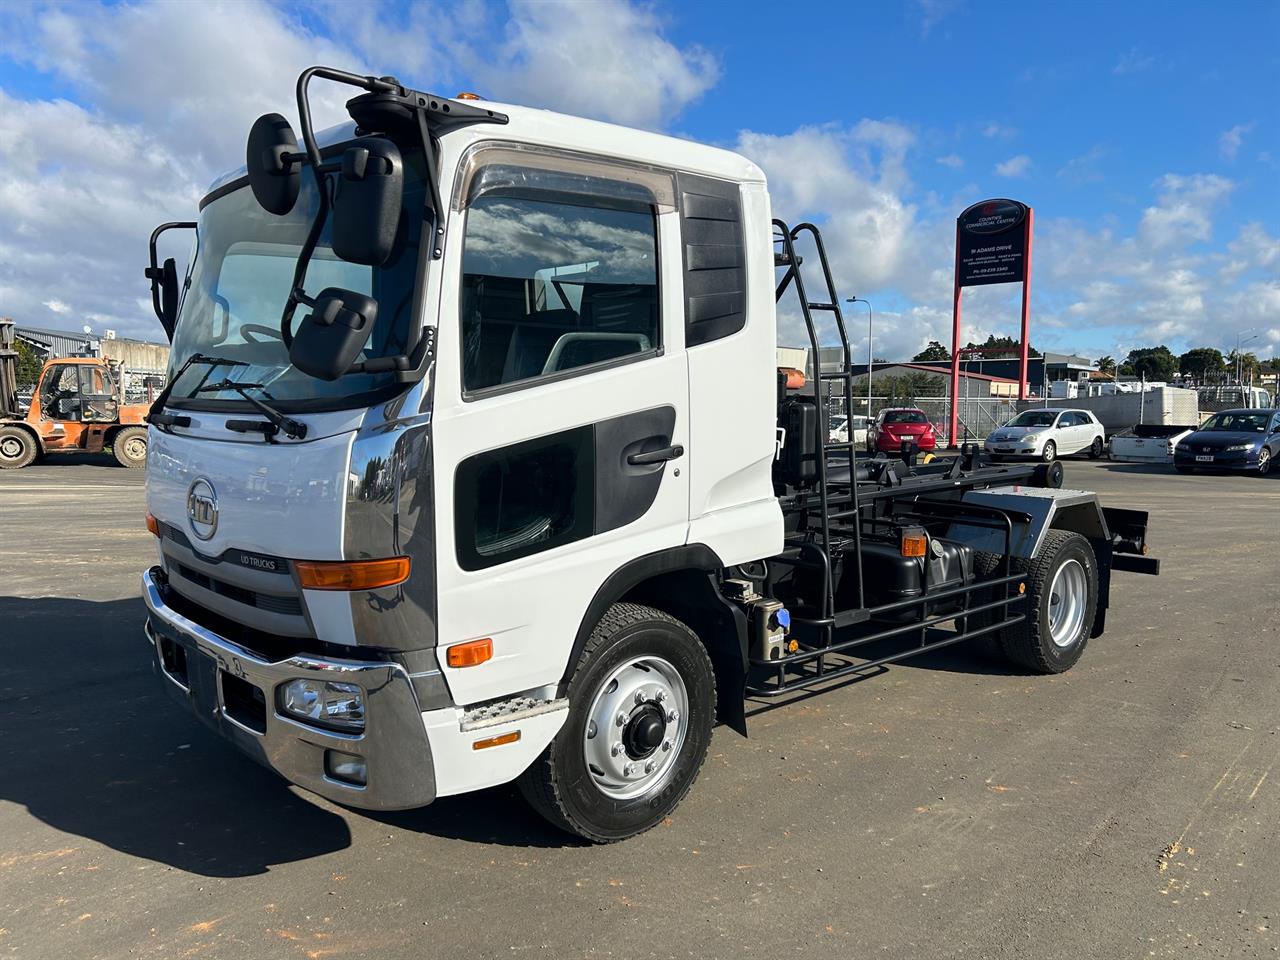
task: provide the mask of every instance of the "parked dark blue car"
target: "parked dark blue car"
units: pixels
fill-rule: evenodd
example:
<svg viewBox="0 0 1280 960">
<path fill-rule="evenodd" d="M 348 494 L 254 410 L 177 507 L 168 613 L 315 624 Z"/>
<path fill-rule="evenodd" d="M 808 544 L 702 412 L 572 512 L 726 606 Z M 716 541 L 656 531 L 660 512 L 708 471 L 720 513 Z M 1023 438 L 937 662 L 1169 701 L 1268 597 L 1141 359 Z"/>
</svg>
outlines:
<svg viewBox="0 0 1280 960">
<path fill-rule="evenodd" d="M 1198 468 L 1255 472 L 1265 476 L 1275 470 L 1280 459 L 1280 409 L 1254 409 L 1225 410 L 1212 416 L 1196 431 L 1177 444 L 1174 454 L 1174 465 L 1179 472 L 1189 473 Z"/>
</svg>

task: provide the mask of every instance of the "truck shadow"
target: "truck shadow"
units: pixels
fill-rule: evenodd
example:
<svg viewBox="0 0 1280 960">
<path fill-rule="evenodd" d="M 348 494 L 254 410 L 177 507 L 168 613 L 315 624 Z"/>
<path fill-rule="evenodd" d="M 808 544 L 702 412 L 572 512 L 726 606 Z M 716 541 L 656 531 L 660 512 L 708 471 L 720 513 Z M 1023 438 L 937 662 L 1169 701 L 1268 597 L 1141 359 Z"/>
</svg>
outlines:
<svg viewBox="0 0 1280 960">
<path fill-rule="evenodd" d="M 138 599 L 99 602 L 55 597 L 34 598 L 0 597 L 0 770 L 0 799 L 19 804 L 49 826 L 136 856 L 209 877 L 237 877 L 266 873 L 273 865 L 303 860 L 347 848 L 353 842 L 348 818 L 366 816 L 365 810 L 345 814 L 292 792 L 285 781 L 235 750 L 176 706 L 159 687 L 141 631 L 146 609 Z M 544 823 L 507 786 L 461 798 L 446 798 L 422 810 L 377 815 L 377 820 L 408 830 L 463 841 L 521 846 L 559 846 L 575 842 Z"/>
</svg>

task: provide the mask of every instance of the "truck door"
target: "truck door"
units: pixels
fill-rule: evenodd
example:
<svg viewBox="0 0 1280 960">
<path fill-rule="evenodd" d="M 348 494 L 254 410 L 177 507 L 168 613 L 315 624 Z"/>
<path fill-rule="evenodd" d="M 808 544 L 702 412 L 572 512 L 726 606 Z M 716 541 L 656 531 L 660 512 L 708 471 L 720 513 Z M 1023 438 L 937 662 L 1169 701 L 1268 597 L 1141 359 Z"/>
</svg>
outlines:
<svg viewBox="0 0 1280 960">
<path fill-rule="evenodd" d="M 670 175 L 529 152 L 496 151 L 486 160 L 473 160 L 463 187 L 462 211 L 451 220 L 442 292 L 433 420 L 438 556 L 438 629 L 440 646 L 491 636 L 494 660 L 477 669 L 445 669 L 455 701 L 471 703 L 559 681 L 584 611 L 608 575 L 631 559 L 685 544 L 689 517 L 688 392 L 678 226 Z"/>
</svg>

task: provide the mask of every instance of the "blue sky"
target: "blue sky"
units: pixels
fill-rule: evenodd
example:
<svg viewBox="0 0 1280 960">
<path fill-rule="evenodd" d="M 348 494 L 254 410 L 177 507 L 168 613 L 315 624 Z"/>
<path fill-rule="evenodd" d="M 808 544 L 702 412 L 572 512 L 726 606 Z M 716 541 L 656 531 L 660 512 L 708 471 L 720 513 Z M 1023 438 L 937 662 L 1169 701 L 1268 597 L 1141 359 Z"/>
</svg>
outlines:
<svg viewBox="0 0 1280 960">
<path fill-rule="evenodd" d="M 1032 342 L 1042 348 L 1117 355 L 1146 344 L 1231 346 L 1242 329 L 1263 355 L 1280 351 L 1280 3 L 998 3 L 955 0 L 870 4 L 796 3 L 784 17 L 775 3 L 469 2 L 429 5 L 319 3 L 306 6 L 246 0 L 235 4 L 6 5 L 0 12 L 0 311 L 35 324 L 118 329 L 122 335 L 156 336 L 139 274 L 147 231 L 159 220 L 185 218 L 215 173 L 240 162 L 244 134 L 255 114 L 275 108 L 291 115 L 292 76 L 310 61 L 386 73 L 442 94 L 475 87 L 489 96 L 649 127 L 742 150 L 767 169 L 777 214 L 824 222 L 843 295 L 865 295 L 878 310 L 877 354 L 900 357 L 949 334 L 953 219 L 966 204 L 987 196 L 1013 196 L 1036 208 Z M 1016 286 L 966 292 L 966 336 L 1014 332 Z M 797 339 L 794 316 L 783 316 L 781 341 Z"/>
</svg>

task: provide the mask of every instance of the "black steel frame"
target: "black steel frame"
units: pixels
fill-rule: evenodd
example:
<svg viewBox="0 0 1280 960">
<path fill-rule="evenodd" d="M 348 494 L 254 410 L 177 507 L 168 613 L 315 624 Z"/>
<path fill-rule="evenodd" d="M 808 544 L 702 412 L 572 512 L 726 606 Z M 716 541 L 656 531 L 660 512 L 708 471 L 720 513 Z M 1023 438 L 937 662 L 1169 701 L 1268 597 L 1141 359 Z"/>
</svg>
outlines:
<svg viewBox="0 0 1280 960">
<path fill-rule="evenodd" d="M 774 292 L 778 301 L 792 287 L 797 293 L 814 360 L 812 395 L 818 411 L 816 433 L 816 490 L 789 493 L 779 499 L 785 515 L 799 516 L 799 528 L 785 537 L 783 551 L 768 562 L 818 570 L 822 597 L 815 611 L 792 612 L 791 626 L 800 649 L 772 662 L 751 658 L 747 694 L 772 697 L 853 675 L 973 638 L 993 634 L 1024 621 L 1025 582 L 1011 567 L 1013 524 L 1031 519 L 1011 511 L 966 503 L 954 497 L 966 489 L 1030 479 L 1035 468 L 1001 468 L 961 474 L 955 467 L 930 470 L 889 487 L 870 485 L 861 491 L 852 432 L 848 441 L 828 442 L 828 394 L 823 383 L 838 383 L 843 387 L 847 413 L 852 415 L 852 366 L 849 342 L 820 230 L 809 222 L 793 227 L 774 219 L 777 264 L 786 269 Z M 942 522 L 1000 530 L 1004 537 L 1003 559 L 996 578 L 924 593 L 919 598 L 866 607 L 862 545 L 864 530 L 891 519 L 935 524 Z M 823 372 L 814 312 L 832 312 L 840 339 L 843 362 L 839 371 Z M 809 300 L 794 243 L 807 234 L 815 245 L 828 300 Z M 853 558 L 857 606 L 836 610 L 832 568 L 835 555 Z M 870 660 L 852 660 L 855 648 L 918 632 L 918 645 Z M 835 465 L 848 464 L 848 489 L 833 489 L 828 473 L 833 453 Z M 958 600 L 959 611 L 931 612 L 941 602 Z M 886 619 L 914 613 L 910 622 L 881 627 Z M 955 628 L 932 640 L 930 633 L 952 621 Z M 986 622 L 971 627 L 973 616 L 999 612 Z"/>
</svg>

